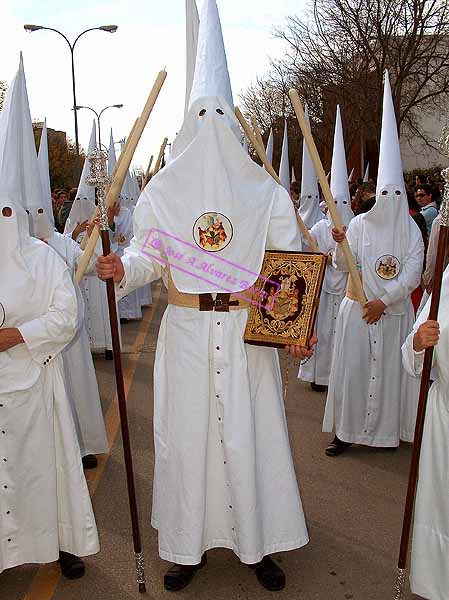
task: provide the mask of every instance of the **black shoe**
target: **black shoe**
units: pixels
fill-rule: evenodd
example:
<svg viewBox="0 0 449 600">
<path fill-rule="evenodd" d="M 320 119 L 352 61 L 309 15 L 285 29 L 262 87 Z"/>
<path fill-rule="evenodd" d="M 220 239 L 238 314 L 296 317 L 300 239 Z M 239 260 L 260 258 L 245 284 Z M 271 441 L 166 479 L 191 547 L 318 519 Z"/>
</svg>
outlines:
<svg viewBox="0 0 449 600">
<path fill-rule="evenodd" d="M 164 576 L 164 586 L 165 590 L 175 592 L 182 590 L 191 582 L 196 572 L 207 564 L 207 556 L 205 552 L 202 557 L 201 562 L 197 565 L 184 565 L 174 564 L 167 572 Z"/>
<path fill-rule="evenodd" d="M 83 457 L 82 456 L 82 460 L 83 468 L 87 470 L 96 468 L 98 464 L 97 457 L 94 455 L 87 455 Z"/>
<path fill-rule="evenodd" d="M 78 579 L 84 576 L 85 572 L 85 566 L 83 560 L 80 558 L 68 553 L 60 551 L 59 554 L 59 559 L 60 569 L 63 576 L 68 579 Z"/>
<path fill-rule="evenodd" d="M 327 392 L 328 389 L 327 386 L 317 384 L 313 382 L 310 384 L 312 390 L 316 392 Z"/>
<path fill-rule="evenodd" d="M 336 436 L 335 437 L 331 444 L 325 449 L 325 453 L 327 456 L 334 457 L 338 456 L 347 450 L 353 444 L 351 443 L 345 442 L 341 440 Z"/>
<path fill-rule="evenodd" d="M 130 320 L 126 318 L 120 318 L 120 323 L 122 324 L 126 324 L 130 322 Z"/>
<path fill-rule="evenodd" d="M 113 356 L 113 351 L 111 350 L 106 349 L 105 352 L 105 359 L 111 361 L 112 361 L 114 357 Z"/>
<path fill-rule="evenodd" d="M 257 578 L 261 585 L 266 589 L 270 591 L 282 591 L 285 587 L 285 575 L 282 569 L 274 562 L 270 556 L 265 556 L 260 562 L 253 565 L 248 565 L 255 570 Z"/>
</svg>

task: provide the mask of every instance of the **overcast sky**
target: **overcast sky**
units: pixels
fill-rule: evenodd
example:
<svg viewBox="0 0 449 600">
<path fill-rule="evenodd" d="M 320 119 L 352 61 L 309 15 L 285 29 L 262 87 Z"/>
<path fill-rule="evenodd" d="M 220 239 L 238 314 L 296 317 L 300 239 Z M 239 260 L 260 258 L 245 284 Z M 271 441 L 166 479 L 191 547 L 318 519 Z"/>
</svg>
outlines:
<svg viewBox="0 0 449 600">
<path fill-rule="evenodd" d="M 109 104 L 124 104 L 123 110 L 109 109 L 102 118 L 102 141 L 109 137 L 109 128 L 113 127 L 115 140 L 126 136 L 143 107 L 157 72 L 164 66 L 168 73 L 167 81 L 135 155 L 134 166 L 146 165 L 151 153 L 157 153 L 164 135 L 171 140 L 179 129 L 183 117 L 185 82 L 185 0 L 0 0 L 0 80 L 10 81 L 17 69 L 19 52 L 23 51 L 32 118 L 40 120 L 47 116 L 48 127 L 65 131 L 74 140 L 71 84 L 70 53 L 66 42 L 53 32 L 43 31 L 28 34 L 22 29 L 25 23 L 37 24 L 61 30 L 72 40 L 86 28 L 115 23 L 119 28 L 115 35 L 93 30 L 82 37 L 75 50 L 77 89 L 77 104 L 91 106 L 98 110 Z M 284 24 L 286 15 L 301 13 L 307 0 L 218 0 L 235 100 L 259 76 L 269 69 L 269 56 L 280 56 L 284 49 L 282 42 L 271 39 L 272 26 Z M 87 147 L 93 114 L 84 110 L 79 112 L 79 134 L 81 147 Z M 203 0 L 196 0 L 200 10 Z"/>
</svg>

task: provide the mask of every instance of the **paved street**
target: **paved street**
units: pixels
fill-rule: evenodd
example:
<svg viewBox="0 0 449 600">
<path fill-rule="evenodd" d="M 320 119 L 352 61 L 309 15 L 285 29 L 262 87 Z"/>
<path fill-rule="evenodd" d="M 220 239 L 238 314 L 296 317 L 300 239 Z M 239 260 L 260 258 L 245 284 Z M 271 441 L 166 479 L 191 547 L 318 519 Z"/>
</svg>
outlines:
<svg viewBox="0 0 449 600">
<path fill-rule="evenodd" d="M 410 446 L 404 445 L 396 452 L 356 447 L 340 458 L 327 458 L 323 451 L 330 436 L 320 432 L 325 396 L 311 391 L 309 386 L 296 380 L 296 370 L 290 369 L 287 411 L 292 447 L 308 523 L 311 541 L 306 548 L 275 556 L 287 573 L 287 587 L 278 597 L 307 600 L 392 600 L 410 453 Z M 110 455 L 101 458 L 98 470 L 87 472 L 100 534 L 101 553 L 87 560 L 87 573 L 84 579 L 70 582 L 60 578 L 57 566 L 27 566 L 11 570 L 0 576 L 0 597 L 5 600 L 127 600 L 142 598 L 136 588 L 125 480 L 112 364 L 99 357 L 96 364 L 111 449 Z M 145 554 L 148 593 L 146 598 L 153 599 L 174 597 L 163 590 L 162 577 L 168 565 L 158 558 L 156 532 L 150 527 L 151 490 L 154 461 L 152 431 L 152 371 L 158 327 L 166 304 L 165 291 L 158 284 L 153 287 L 154 305 L 145 310 L 144 321 L 123 325 L 124 363 L 140 513 Z M 276 596 L 261 588 L 251 570 L 241 564 L 230 551 L 215 550 L 208 553 L 209 564 L 178 597 L 186 599 L 211 600 L 265 600 Z M 418 598 L 407 593 L 407 600 Z"/>
</svg>

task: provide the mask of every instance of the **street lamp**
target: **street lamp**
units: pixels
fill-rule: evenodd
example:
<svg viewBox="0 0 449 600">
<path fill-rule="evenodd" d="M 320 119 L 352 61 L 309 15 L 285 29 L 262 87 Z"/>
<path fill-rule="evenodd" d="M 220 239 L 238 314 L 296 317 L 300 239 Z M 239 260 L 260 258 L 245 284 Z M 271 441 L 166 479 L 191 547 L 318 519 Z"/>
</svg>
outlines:
<svg viewBox="0 0 449 600">
<path fill-rule="evenodd" d="M 72 78 L 73 100 L 73 105 L 75 124 L 75 136 L 76 152 L 79 156 L 79 146 L 78 127 L 77 112 L 76 108 L 77 104 L 76 99 L 75 71 L 74 62 L 74 49 L 79 39 L 88 32 L 98 30 L 110 33 L 114 33 L 118 30 L 118 25 L 105 25 L 87 29 L 78 35 L 72 44 L 67 37 L 61 32 L 53 28 L 30 24 L 25 24 L 24 28 L 27 32 L 32 33 L 36 31 L 43 30 L 53 31 L 63 37 L 69 46 L 71 54 Z"/>
<path fill-rule="evenodd" d="M 123 108 L 123 104 L 113 104 L 115 105 L 110 105 L 103 108 L 99 113 L 95 110 L 92 108 L 88 106 L 83 106 L 79 105 L 75 106 L 75 112 L 78 110 L 82 109 L 86 109 L 90 110 L 96 115 L 98 124 L 98 130 L 99 148 L 101 149 L 102 145 L 101 140 L 101 125 L 100 120 L 102 115 L 107 109 L 111 108 L 115 108 L 119 109 Z"/>
</svg>

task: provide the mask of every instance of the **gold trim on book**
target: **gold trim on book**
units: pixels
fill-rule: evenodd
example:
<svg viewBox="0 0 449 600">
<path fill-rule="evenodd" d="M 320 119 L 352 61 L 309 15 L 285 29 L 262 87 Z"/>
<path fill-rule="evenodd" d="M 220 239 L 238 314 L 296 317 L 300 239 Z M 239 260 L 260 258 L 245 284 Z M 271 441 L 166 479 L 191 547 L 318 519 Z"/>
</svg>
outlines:
<svg viewBox="0 0 449 600">
<path fill-rule="evenodd" d="M 266 251 L 261 274 L 254 286 L 255 292 L 251 306 L 244 338 L 246 343 L 275 347 L 283 347 L 287 345 L 308 345 L 313 332 L 326 265 L 327 258 L 324 254 Z"/>
</svg>

